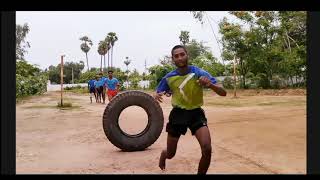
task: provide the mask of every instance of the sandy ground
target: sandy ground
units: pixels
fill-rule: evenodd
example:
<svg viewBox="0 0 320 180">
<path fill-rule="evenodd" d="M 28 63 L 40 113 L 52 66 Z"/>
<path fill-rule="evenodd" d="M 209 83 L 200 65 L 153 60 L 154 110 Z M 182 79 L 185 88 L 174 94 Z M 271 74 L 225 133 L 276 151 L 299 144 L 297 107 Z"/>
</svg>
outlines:
<svg viewBox="0 0 320 180">
<path fill-rule="evenodd" d="M 166 171 L 161 171 L 158 166 L 159 154 L 166 144 L 166 135 L 165 128 L 157 141 L 145 151 L 133 152 L 122 152 L 108 141 L 102 127 L 102 115 L 106 105 L 90 103 L 88 95 L 83 95 L 68 93 L 64 95 L 68 101 L 73 103 L 74 108 L 66 110 L 55 108 L 60 97 L 59 93 L 51 92 L 44 95 L 34 97 L 17 104 L 16 109 L 16 174 L 36 174 L 40 173 L 57 174 L 196 174 L 201 152 L 197 141 L 191 134 L 189 130 L 186 135 L 180 138 L 176 155 L 173 159 L 167 161 Z M 213 153 L 212 161 L 207 174 L 274 174 L 283 173 L 306 174 L 306 95 L 292 96 L 242 96 L 238 99 L 232 99 L 230 95 L 226 97 L 206 96 L 204 106 L 212 139 Z M 121 114 L 120 126 L 131 133 L 138 133 L 146 124 L 146 115 L 143 110 L 138 107 L 129 107 Z M 161 104 L 163 110 L 166 124 L 171 107 L 170 98 L 165 98 L 165 102 Z"/>
</svg>

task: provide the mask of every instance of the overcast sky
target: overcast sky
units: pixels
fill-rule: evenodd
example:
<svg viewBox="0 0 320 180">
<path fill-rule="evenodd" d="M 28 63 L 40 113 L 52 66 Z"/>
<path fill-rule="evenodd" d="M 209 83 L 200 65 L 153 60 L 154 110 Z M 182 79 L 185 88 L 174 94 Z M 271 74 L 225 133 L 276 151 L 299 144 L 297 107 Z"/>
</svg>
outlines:
<svg viewBox="0 0 320 180">
<path fill-rule="evenodd" d="M 86 63 L 85 55 L 80 48 L 81 41 L 78 39 L 82 36 L 87 35 L 93 42 L 93 46 L 88 54 L 89 64 L 90 67 L 100 67 L 100 57 L 97 51 L 97 46 L 100 40 L 103 40 L 107 36 L 108 32 L 114 32 L 118 35 L 118 40 L 115 44 L 113 54 L 113 58 L 114 66 L 119 67 L 124 70 L 126 67 L 123 62 L 127 56 L 132 60 L 128 68 L 132 71 L 135 67 L 140 73 L 144 71 L 144 62 L 147 61 L 147 67 L 157 64 L 159 64 L 159 59 L 170 54 L 170 51 L 173 46 L 180 43 L 179 39 L 180 31 L 184 30 L 190 32 L 190 40 L 193 39 L 206 42 L 205 45 L 210 47 L 215 57 L 220 58 L 220 51 L 210 26 L 207 22 L 203 25 L 194 19 L 191 13 L 186 11 L 113 11 L 109 12 L 91 11 L 86 12 L 76 11 L 51 12 L 39 11 L 18 11 L 16 14 L 16 23 L 21 24 L 28 23 L 30 30 L 26 38 L 30 43 L 31 47 L 25 57 L 28 62 L 39 65 L 42 70 L 52 65 L 56 65 L 60 63 L 60 55 L 65 54 L 65 60 L 68 61 L 78 62 L 82 59 Z M 207 11 L 214 30 L 219 39 L 221 37 L 218 31 L 218 24 L 224 16 L 232 19 L 228 13 L 224 11 Z"/>
</svg>

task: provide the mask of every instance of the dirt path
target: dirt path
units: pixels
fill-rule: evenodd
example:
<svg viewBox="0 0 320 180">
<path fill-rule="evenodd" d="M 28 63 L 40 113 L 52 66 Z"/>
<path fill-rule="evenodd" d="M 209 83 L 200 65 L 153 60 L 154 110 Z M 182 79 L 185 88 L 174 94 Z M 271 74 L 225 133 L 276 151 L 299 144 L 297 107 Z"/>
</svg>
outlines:
<svg viewBox="0 0 320 180">
<path fill-rule="evenodd" d="M 147 150 L 139 152 L 122 152 L 109 142 L 102 129 L 102 116 L 105 105 L 94 103 L 90 104 L 88 95 L 64 94 L 75 107 L 69 110 L 60 110 L 54 107 L 59 100 L 59 93 L 51 92 L 44 95 L 32 98 L 23 103 L 16 104 L 16 170 L 17 174 L 42 173 L 103 174 L 195 174 L 201 154 L 200 147 L 188 129 L 186 136 L 182 136 L 179 143 L 176 156 L 171 160 L 167 160 L 167 170 L 161 171 L 158 167 L 159 154 L 166 143 L 166 134 L 164 130 L 159 139 Z M 244 105 L 233 105 L 231 97 L 221 97 L 213 96 L 205 98 L 205 109 L 212 138 L 213 152 L 212 162 L 208 170 L 209 174 L 229 173 L 254 174 L 261 173 L 265 174 L 282 173 L 306 173 L 306 96 L 246 96 L 239 99 Z M 123 123 L 125 127 L 129 129 L 144 125 L 144 111 L 133 108 L 128 108 L 121 118 L 126 119 Z M 162 106 L 166 123 L 171 108 L 170 98 L 166 98 Z"/>
</svg>

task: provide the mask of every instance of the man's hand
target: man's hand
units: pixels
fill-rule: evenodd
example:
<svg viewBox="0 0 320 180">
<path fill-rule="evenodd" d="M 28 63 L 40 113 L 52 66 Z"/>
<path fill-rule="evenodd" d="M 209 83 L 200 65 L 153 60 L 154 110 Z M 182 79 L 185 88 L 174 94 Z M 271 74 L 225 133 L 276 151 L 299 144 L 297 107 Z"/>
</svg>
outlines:
<svg viewBox="0 0 320 180">
<path fill-rule="evenodd" d="M 210 87 L 211 83 L 210 79 L 204 76 L 202 76 L 199 78 L 200 79 L 196 81 L 198 82 L 200 86 L 209 87 Z"/>
<path fill-rule="evenodd" d="M 163 92 L 157 93 L 156 94 L 154 97 L 157 101 L 162 103 L 163 101 L 163 97 L 161 96 L 166 95 L 168 97 L 172 94 L 170 93 L 166 93 L 164 90 Z"/>
</svg>

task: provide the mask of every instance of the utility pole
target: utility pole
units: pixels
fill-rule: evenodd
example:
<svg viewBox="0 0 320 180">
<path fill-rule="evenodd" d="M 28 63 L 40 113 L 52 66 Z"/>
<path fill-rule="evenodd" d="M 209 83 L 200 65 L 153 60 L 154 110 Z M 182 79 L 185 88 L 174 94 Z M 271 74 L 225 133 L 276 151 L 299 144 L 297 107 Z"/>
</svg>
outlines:
<svg viewBox="0 0 320 180">
<path fill-rule="evenodd" d="M 61 108 L 63 105 L 63 57 L 66 55 L 62 55 L 61 58 L 61 70 L 60 74 L 61 78 Z"/>
</svg>

